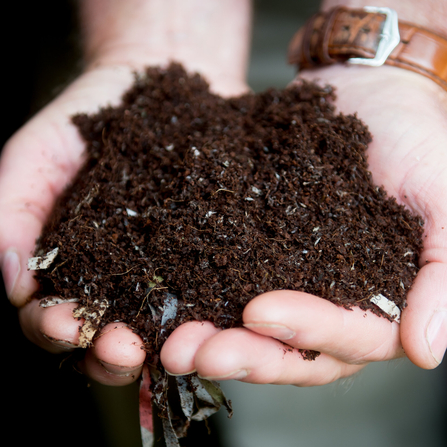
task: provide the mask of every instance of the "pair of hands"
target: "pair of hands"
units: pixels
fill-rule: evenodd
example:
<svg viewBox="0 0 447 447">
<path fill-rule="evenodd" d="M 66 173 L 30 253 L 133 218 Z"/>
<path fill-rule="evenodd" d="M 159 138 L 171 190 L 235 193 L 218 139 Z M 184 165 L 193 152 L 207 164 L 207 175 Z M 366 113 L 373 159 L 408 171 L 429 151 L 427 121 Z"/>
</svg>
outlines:
<svg viewBox="0 0 447 447">
<path fill-rule="evenodd" d="M 424 249 L 420 257 L 422 267 L 408 296 L 408 306 L 403 312 L 400 325 L 358 309 L 347 311 L 321 298 L 300 292 L 278 291 L 261 295 L 250 302 L 244 311 L 244 328 L 220 331 L 210 323 L 189 322 L 177 328 L 162 347 L 161 360 L 170 374 L 185 374 L 196 371 L 203 377 L 219 380 L 234 379 L 255 383 L 275 383 L 309 386 L 321 385 L 356 373 L 369 362 L 388 360 L 406 355 L 417 365 L 424 368 L 435 368 L 442 360 L 447 344 L 447 152 L 444 147 L 447 141 L 447 94 L 432 81 L 398 68 L 347 67 L 340 65 L 302 74 L 309 80 L 318 79 L 337 88 L 337 108 L 344 113 L 356 113 L 370 127 L 374 140 L 369 149 L 369 162 L 374 181 L 423 218 L 425 222 Z M 130 68 L 105 66 L 85 73 L 13 136 L 4 148 L 0 164 L 0 260 L 8 296 L 18 308 L 22 329 L 30 340 L 50 352 L 58 353 L 77 348 L 79 322 L 72 317 L 73 304 L 62 304 L 48 308 L 40 308 L 36 300 L 28 300 L 36 284 L 26 266 L 27 260 L 55 199 L 74 175 L 82 162 L 84 145 L 70 119 L 73 114 L 81 112 L 93 113 L 101 106 L 118 103 L 121 95 L 133 81 Z M 145 356 L 139 337 L 123 324 L 112 324 L 105 328 L 79 366 L 82 371 L 96 381 L 110 385 L 127 385 L 138 378 Z M 283 341 L 292 347 L 317 350 L 322 353 L 314 362 L 303 361 L 297 351 L 285 353 Z M 227 84 L 218 89 L 218 93 L 226 96 L 240 93 L 240 85 Z"/>
</svg>

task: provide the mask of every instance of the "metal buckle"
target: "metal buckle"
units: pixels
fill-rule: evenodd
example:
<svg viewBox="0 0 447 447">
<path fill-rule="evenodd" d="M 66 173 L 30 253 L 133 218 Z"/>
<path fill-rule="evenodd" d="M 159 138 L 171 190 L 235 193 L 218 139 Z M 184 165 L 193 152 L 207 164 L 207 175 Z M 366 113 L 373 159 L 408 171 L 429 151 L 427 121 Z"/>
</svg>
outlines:
<svg viewBox="0 0 447 447">
<path fill-rule="evenodd" d="M 398 25 L 398 17 L 396 11 L 392 9 L 384 7 L 375 7 L 367 6 L 363 8 L 366 12 L 382 14 L 386 15 L 386 18 L 381 35 L 381 39 L 378 45 L 377 51 L 374 58 L 351 58 L 347 61 L 352 64 L 359 64 L 377 67 L 383 65 L 391 53 L 400 42 L 400 37 Z"/>
</svg>

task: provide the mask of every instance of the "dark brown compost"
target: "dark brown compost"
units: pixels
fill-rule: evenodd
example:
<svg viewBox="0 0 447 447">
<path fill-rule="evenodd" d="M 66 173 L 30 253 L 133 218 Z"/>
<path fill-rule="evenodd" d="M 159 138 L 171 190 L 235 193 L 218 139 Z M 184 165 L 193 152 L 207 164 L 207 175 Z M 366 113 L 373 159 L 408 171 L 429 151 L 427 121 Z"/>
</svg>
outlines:
<svg viewBox="0 0 447 447">
<path fill-rule="evenodd" d="M 79 306 L 92 310 L 101 305 L 102 316 L 92 321 L 93 331 L 109 322 L 124 321 L 143 339 L 150 364 L 158 364 L 158 353 L 165 339 L 177 325 L 189 320 L 209 320 L 222 329 L 241 325 L 242 308 L 258 294 L 282 288 L 309 292 L 346 308 L 357 307 L 390 318 L 369 300 L 379 293 L 404 309 L 406 295 L 417 272 L 418 254 L 421 248 L 422 221 L 386 195 L 385 191 L 372 183 L 365 152 L 372 136 L 357 117 L 335 113 L 333 89 L 304 82 L 283 90 L 273 90 L 226 100 L 210 92 L 201 76 L 187 74 L 180 65 L 172 64 L 168 69 L 150 68 L 139 76 L 118 107 L 101 109 L 96 115 L 79 115 L 73 118 L 87 144 L 87 162 L 60 199 L 37 244 L 36 257 L 59 248 L 50 267 L 35 272 L 41 288 L 36 295 L 79 299 Z"/>
</svg>

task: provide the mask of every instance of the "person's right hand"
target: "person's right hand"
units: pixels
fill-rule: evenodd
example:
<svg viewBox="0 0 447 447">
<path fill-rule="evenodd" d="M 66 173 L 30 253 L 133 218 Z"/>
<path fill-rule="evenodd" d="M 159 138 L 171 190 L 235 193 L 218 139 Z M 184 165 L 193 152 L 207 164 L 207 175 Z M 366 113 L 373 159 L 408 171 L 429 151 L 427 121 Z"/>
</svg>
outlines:
<svg viewBox="0 0 447 447">
<path fill-rule="evenodd" d="M 72 179 L 82 163 L 85 145 L 70 118 L 77 113 L 97 113 L 100 107 L 119 104 L 121 96 L 134 80 L 133 72 L 155 65 L 167 66 L 170 61 L 180 61 L 189 72 L 198 72 L 206 78 L 215 92 L 226 96 L 239 94 L 247 90 L 244 77 L 248 50 L 250 22 L 250 5 L 248 0 L 233 0 L 204 3 L 200 0 L 193 0 L 181 3 L 169 0 L 119 0 L 112 2 L 97 0 L 81 0 L 79 5 L 87 70 L 59 96 L 18 131 L 5 145 L 0 162 L 0 264 L 8 297 L 12 303 L 19 308 L 19 319 L 23 331 L 28 338 L 39 346 L 54 353 L 77 349 L 79 340 L 79 326 L 83 323 L 72 318 L 72 309 L 77 305 L 68 303 L 42 309 L 31 296 L 36 287 L 32 272 L 27 271 L 27 259 L 32 256 L 36 241 L 57 197 Z M 138 379 L 145 356 L 140 338 L 121 323 L 106 326 L 92 348 L 88 350 L 79 368 L 94 380 L 111 385 L 124 385 Z"/>
<path fill-rule="evenodd" d="M 76 304 L 67 303 L 45 308 L 40 307 L 38 301 L 30 298 L 36 287 L 33 272 L 27 270 L 27 259 L 32 256 L 36 241 L 57 197 L 73 177 L 81 165 L 85 146 L 76 127 L 71 122 L 71 117 L 78 113 L 95 113 L 102 106 L 119 104 L 122 93 L 133 83 L 132 69 L 127 66 L 109 66 L 88 71 L 67 88 L 63 93 L 34 117 L 6 143 L 0 162 L 0 260 L 7 294 L 12 303 L 19 308 L 19 318 L 23 332 L 31 341 L 50 352 L 57 353 L 77 348 L 79 341 L 79 327 L 83 322 L 73 319 L 72 312 Z M 141 339 L 122 323 L 106 326 L 92 348 L 87 350 L 85 357 L 79 366 L 82 371 L 95 380 L 108 385 L 124 385 L 138 379 L 145 357 Z M 239 93 L 246 86 L 226 83 L 219 87 L 222 94 Z"/>
<path fill-rule="evenodd" d="M 56 353 L 74 349 L 78 344 L 80 322 L 72 317 L 73 304 L 62 304 L 47 308 L 39 307 L 38 300 L 29 300 L 36 287 L 32 272 L 27 270 L 27 259 L 32 256 L 36 240 L 56 198 L 78 170 L 82 162 L 85 145 L 71 120 L 71 116 L 79 112 L 94 113 L 101 106 L 118 103 L 123 92 L 132 83 L 133 77 L 130 67 L 116 67 L 99 68 L 85 73 L 71 85 L 56 99 L 41 111 L 11 138 L 4 147 L 0 164 L 0 242 L 1 264 L 7 294 L 13 304 L 19 308 L 19 319 L 25 335 L 39 346 L 51 352 Z M 125 384 L 138 377 L 145 355 L 140 348 L 141 340 L 122 324 L 106 327 L 103 335 L 87 353 L 81 368 L 93 378 L 103 383 Z"/>
</svg>

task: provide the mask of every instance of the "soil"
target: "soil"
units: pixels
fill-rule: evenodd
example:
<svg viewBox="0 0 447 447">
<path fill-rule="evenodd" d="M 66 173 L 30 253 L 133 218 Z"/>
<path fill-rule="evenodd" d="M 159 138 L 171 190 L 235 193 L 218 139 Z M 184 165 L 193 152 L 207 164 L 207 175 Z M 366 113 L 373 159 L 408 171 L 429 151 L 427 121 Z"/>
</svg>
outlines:
<svg viewBox="0 0 447 447">
<path fill-rule="evenodd" d="M 366 150 L 371 137 L 366 126 L 356 117 L 335 113 L 333 89 L 304 82 L 289 88 L 225 99 L 211 93 L 200 75 L 187 74 L 179 64 L 172 64 L 167 70 L 153 67 L 138 76 L 119 107 L 102 109 L 94 116 L 78 115 L 73 118 L 87 144 L 87 160 L 79 174 L 60 199 L 37 244 L 36 257 L 58 247 L 57 256 L 50 267 L 35 272 L 40 288 L 35 297 L 54 296 L 79 299 L 79 305 L 101 316 L 92 321 L 93 331 L 112 321 L 125 321 L 143 338 L 150 363 L 157 364 L 160 347 L 173 329 L 188 320 L 209 320 L 221 328 L 240 326 L 243 307 L 258 294 L 277 289 L 294 289 L 314 294 L 349 309 L 356 306 L 391 319 L 369 299 L 380 293 L 403 309 L 406 304 L 406 295 L 417 272 L 423 221 L 387 196 L 383 188 L 373 184 L 367 164 Z M 313 359 L 318 353 L 303 351 L 303 357 Z"/>
</svg>

